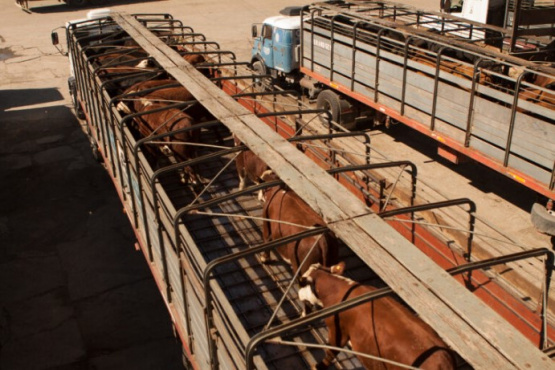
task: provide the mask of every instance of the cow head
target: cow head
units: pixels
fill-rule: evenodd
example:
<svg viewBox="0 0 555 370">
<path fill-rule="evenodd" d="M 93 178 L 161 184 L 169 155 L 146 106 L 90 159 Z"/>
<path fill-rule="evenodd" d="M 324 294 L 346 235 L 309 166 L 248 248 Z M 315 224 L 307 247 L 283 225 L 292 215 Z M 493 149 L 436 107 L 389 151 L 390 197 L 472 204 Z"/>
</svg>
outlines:
<svg viewBox="0 0 555 370">
<path fill-rule="evenodd" d="M 270 169 L 265 171 L 260 175 L 258 179 L 260 184 L 261 183 L 268 182 L 280 179 L 279 178 L 274 172 Z M 267 199 L 266 193 L 273 189 L 271 188 L 267 188 L 265 189 L 261 189 L 258 193 L 258 200 L 263 203 L 265 203 Z"/>
<path fill-rule="evenodd" d="M 304 303 L 305 309 L 303 313 L 303 317 L 307 313 L 311 312 L 313 307 L 322 307 L 324 306 L 319 296 L 319 290 L 317 286 L 317 280 L 323 277 L 321 273 L 322 272 L 335 275 L 343 275 L 345 268 L 345 262 L 341 262 L 330 267 L 325 267 L 320 264 L 312 264 L 306 272 L 304 273 L 299 282 L 300 287 L 299 292 L 299 299 Z M 328 287 L 330 286 L 324 283 L 323 287 Z"/>
</svg>

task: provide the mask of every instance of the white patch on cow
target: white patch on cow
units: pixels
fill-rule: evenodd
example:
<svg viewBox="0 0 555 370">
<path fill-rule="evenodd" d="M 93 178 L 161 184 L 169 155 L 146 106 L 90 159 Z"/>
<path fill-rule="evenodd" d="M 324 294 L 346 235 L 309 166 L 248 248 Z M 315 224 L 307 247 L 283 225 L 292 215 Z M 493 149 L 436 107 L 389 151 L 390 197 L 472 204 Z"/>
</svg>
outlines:
<svg viewBox="0 0 555 370">
<path fill-rule="evenodd" d="M 286 263 L 291 264 L 291 260 L 287 258 L 282 256 L 282 258 Z"/>
<path fill-rule="evenodd" d="M 308 302 L 314 306 L 317 305 L 321 307 L 323 307 L 323 303 L 318 299 L 314 293 L 311 288 L 310 284 L 301 288 L 298 293 L 299 295 L 299 300 Z M 312 278 L 308 277 L 307 279 L 311 282 Z"/>
<path fill-rule="evenodd" d="M 266 252 L 261 252 L 260 257 L 261 262 L 264 264 L 270 261 L 270 256 L 269 252 L 265 251 Z"/>
<path fill-rule="evenodd" d="M 510 77 L 516 79 L 523 73 L 524 73 L 525 68 L 523 67 L 522 67 L 513 66 L 509 68 L 508 75 Z"/>
<path fill-rule="evenodd" d="M 151 100 L 147 99 L 142 98 L 144 99 L 140 99 L 140 101 L 143 106 L 143 107 L 147 107 L 153 104 L 154 103 Z"/>
<path fill-rule="evenodd" d="M 321 264 L 319 263 L 314 264 L 310 265 L 306 272 L 304 273 L 302 277 L 309 279 L 309 278 L 312 279 L 310 276 L 312 273 L 314 271 L 321 267 Z"/>
<path fill-rule="evenodd" d="M 239 188 L 238 190 L 240 191 L 245 189 L 246 183 L 246 177 L 244 176 L 239 176 Z"/>
<path fill-rule="evenodd" d="M 259 201 L 259 202 L 264 203 L 266 199 L 265 200 L 264 191 L 262 189 L 258 191 L 258 197 L 257 197 Z"/>
<path fill-rule="evenodd" d="M 147 59 L 145 59 L 143 60 L 136 65 L 136 68 L 139 68 L 143 69 L 148 67 L 149 65 L 149 60 Z"/>
</svg>

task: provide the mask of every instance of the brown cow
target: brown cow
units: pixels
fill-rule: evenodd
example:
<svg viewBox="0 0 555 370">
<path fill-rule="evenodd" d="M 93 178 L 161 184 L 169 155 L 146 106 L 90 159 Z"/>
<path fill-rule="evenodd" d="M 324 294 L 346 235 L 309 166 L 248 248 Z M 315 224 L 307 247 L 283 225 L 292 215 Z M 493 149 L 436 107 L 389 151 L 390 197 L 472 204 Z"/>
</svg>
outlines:
<svg viewBox="0 0 555 370">
<path fill-rule="evenodd" d="M 423 369 L 455 369 L 455 363 L 453 354 L 446 344 L 431 327 L 412 313 L 404 306 L 392 297 L 383 297 L 336 314 L 325 319 L 328 330 L 328 341 L 331 346 L 343 347 L 349 342 L 354 351 Z M 373 286 L 359 284 L 342 276 L 345 266 L 343 262 L 328 269 L 319 264 L 311 265 L 300 280 L 299 300 L 325 308 L 376 290 Z M 400 369 L 400 366 L 391 366 L 379 360 L 361 356 L 356 356 L 367 369 Z M 325 358 L 315 368 L 324 369 L 330 366 L 338 351 L 327 349 Z"/>
<path fill-rule="evenodd" d="M 177 109 L 172 108 L 153 113 L 149 113 L 142 115 L 136 120 L 138 124 L 138 129 L 142 137 L 147 137 L 167 133 L 181 129 L 192 127 L 194 123 L 192 117 Z M 187 144 L 198 143 L 200 133 L 197 129 L 179 133 L 160 139 L 169 143 L 161 148 L 162 152 L 169 157 L 175 157 L 176 160 L 183 161 L 191 159 L 196 156 L 196 146 Z M 185 183 L 190 182 L 194 184 L 198 182 L 198 178 L 190 167 L 183 169 L 182 180 Z M 143 109 L 147 111 L 165 107 L 167 105 L 157 104 L 153 104 Z M 156 158 L 158 153 L 153 152 L 152 149 L 149 150 Z M 147 149 L 152 147 L 147 144 Z"/>
<path fill-rule="evenodd" d="M 239 179 L 239 190 L 243 190 L 249 180 L 256 185 L 266 181 L 262 178 L 268 178 L 273 171 L 268 167 L 264 161 L 263 161 L 250 150 L 245 150 L 240 152 L 235 159 L 235 163 Z M 233 137 L 235 146 L 239 146 L 242 145 L 241 141 L 234 135 Z M 258 198 L 261 202 L 264 201 L 262 191 L 260 191 Z"/>
<path fill-rule="evenodd" d="M 130 98 L 133 102 L 131 110 L 128 105 L 123 102 L 118 103 L 117 108 L 122 112 L 128 114 L 135 112 L 143 111 L 147 107 L 154 104 L 161 104 L 168 105 L 180 102 L 192 101 L 196 99 L 184 86 L 169 87 L 165 88 L 162 86 L 176 84 L 176 81 L 172 79 L 164 79 L 162 80 L 153 80 L 143 81 L 136 84 L 124 91 L 124 94 L 138 93 L 145 90 L 159 87 L 160 88 L 142 96 L 140 94 Z M 204 122 L 213 119 L 211 115 L 200 103 L 196 103 L 184 110 L 189 115 L 193 117 L 197 123 Z"/>
<path fill-rule="evenodd" d="M 167 85 L 176 84 L 176 81 L 172 79 L 165 79 L 161 80 L 148 80 L 137 83 L 124 91 L 124 94 L 140 93 L 142 91 L 160 87 L 160 89 L 151 92 L 143 96 L 139 95 L 129 98 L 133 101 L 132 110 L 125 104 L 121 101 L 117 106 L 120 111 L 129 114 L 141 111 L 146 107 L 152 104 L 168 104 L 187 101 L 194 100 L 193 96 L 187 89 L 182 86 L 164 88 L 163 86 Z"/>
<path fill-rule="evenodd" d="M 305 231 L 311 227 L 325 225 L 321 217 L 306 204 L 297 194 L 290 190 L 277 186 L 264 190 L 265 203 L 263 209 L 262 216 L 265 220 L 263 224 L 263 236 L 265 241 L 275 240 L 280 238 L 290 236 Z M 292 267 L 294 274 L 300 268 L 300 276 L 306 271 L 311 264 L 320 263 L 326 266 L 330 266 L 337 262 L 338 256 L 338 241 L 331 231 L 324 234 L 310 237 L 278 247 L 277 251 Z M 261 259 L 264 264 L 268 259 L 268 253 L 263 253 Z M 307 255 L 309 255 L 305 263 L 300 266 Z"/>
<path fill-rule="evenodd" d="M 183 59 L 188 62 L 193 66 L 195 66 L 198 71 L 208 78 L 213 77 L 214 72 L 212 68 L 207 66 L 204 66 L 201 64 L 206 63 L 206 58 L 201 54 L 184 54 Z M 180 51 L 190 51 L 182 47 L 178 47 L 177 50 Z"/>
</svg>

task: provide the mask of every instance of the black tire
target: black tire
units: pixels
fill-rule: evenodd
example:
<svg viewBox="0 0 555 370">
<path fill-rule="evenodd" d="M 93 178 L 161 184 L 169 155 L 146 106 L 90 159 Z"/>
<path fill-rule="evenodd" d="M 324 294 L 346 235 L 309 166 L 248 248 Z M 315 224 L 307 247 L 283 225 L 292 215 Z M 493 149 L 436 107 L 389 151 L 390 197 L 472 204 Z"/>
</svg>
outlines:
<svg viewBox="0 0 555 370">
<path fill-rule="evenodd" d="M 338 94 L 337 94 L 331 90 L 324 90 L 317 96 L 317 108 L 326 110 L 330 112 L 331 120 L 343 126 L 348 126 L 354 124 L 354 117 L 348 117 L 343 114 L 350 106 L 348 102 L 340 98 Z M 321 114 L 320 117 L 321 122 L 327 126 L 331 125 L 328 119 L 329 116 L 325 114 Z"/>
<path fill-rule="evenodd" d="M 329 118 L 335 122 L 339 123 L 340 113 L 340 101 L 339 96 L 330 90 L 324 90 L 317 96 L 317 109 L 322 109 L 328 111 L 330 115 L 326 114 L 321 114 L 320 118 L 322 123 L 327 126 L 330 126 Z"/>
<path fill-rule="evenodd" d="M 259 92 L 263 92 L 265 91 L 269 88 L 270 82 L 268 78 L 254 78 L 253 83 L 255 91 Z M 263 62 L 262 62 L 258 60 L 252 64 L 252 68 L 254 71 L 256 75 L 266 75 L 267 73 L 267 69 Z"/>
</svg>

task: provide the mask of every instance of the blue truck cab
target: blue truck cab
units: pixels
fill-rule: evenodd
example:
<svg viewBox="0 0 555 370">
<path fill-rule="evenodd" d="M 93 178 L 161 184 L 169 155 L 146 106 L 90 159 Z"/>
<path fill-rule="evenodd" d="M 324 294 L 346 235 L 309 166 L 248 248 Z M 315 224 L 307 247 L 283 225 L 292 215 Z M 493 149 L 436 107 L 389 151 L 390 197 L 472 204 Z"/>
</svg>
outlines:
<svg viewBox="0 0 555 370">
<path fill-rule="evenodd" d="M 283 16 L 281 15 L 268 18 L 264 21 L 259 30 L 260 24 L 254 25 L 252 31 L 254 42 L 251 55 L 251 62 L 255 69 L 263 67 L 260 72 L 275 74 L 281 72 L 285 74 L 289 74 L 299 69 L 300 33 L 300 17 L 296 16 Z M 257 62 L 261 63 L 255 65 Z"/>
</svg>

